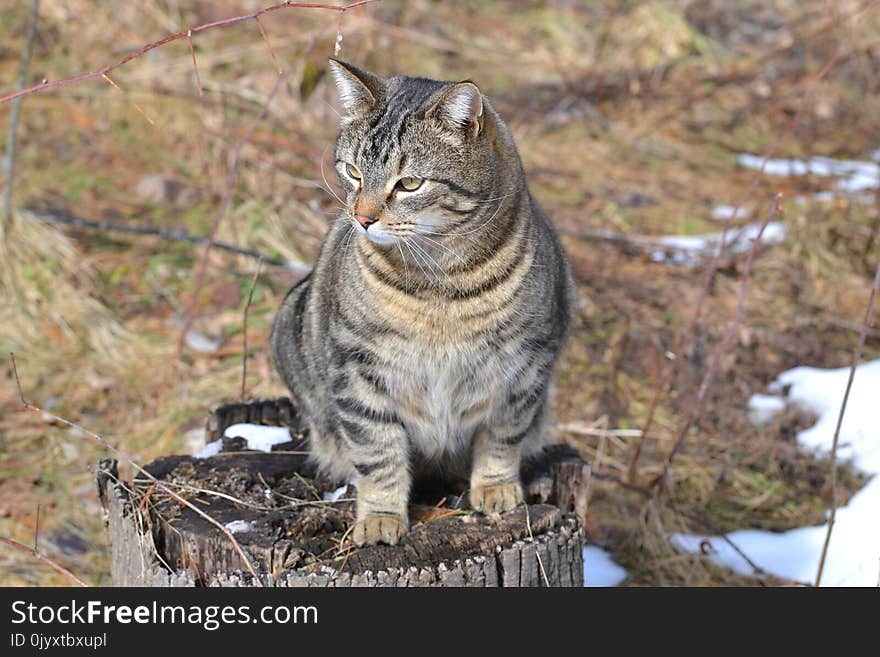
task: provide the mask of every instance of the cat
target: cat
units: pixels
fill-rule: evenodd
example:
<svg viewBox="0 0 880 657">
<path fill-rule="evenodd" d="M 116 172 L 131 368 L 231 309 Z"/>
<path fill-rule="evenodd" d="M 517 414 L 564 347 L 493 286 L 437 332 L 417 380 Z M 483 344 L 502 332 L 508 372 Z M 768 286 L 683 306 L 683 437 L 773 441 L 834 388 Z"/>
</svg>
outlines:
<svg viewBox="0 0 880 657">
<path fill-rule="evenodd" d="M 271 338 L 274 360 L 284 382 L 303 406 L 313 459 L 330 476 L 356 483 L 356 521 L 351 536 L 355 544 L 397 544 L 408 531 L 408 496 L 414 474 L 442 470 L 469 479 L 470 506 L 483 513 L 506 512 L 524 500 L 519 477 L 522 458 L 540 449 L 547 412 L 548 381 L 570 324 L 575 295 L 569 265 L 554 230 L 529 191 L 513 137 L 486 97 L 472 81 L 444 82 L 412 77 L 382 77 L 333 58 L 328 62 L 344 110 L 335 149 L 336 168 L 345 196 L 339 217 L 324 239 L 313 272 L 290 289 L 275 317 Z"/>
</svg>

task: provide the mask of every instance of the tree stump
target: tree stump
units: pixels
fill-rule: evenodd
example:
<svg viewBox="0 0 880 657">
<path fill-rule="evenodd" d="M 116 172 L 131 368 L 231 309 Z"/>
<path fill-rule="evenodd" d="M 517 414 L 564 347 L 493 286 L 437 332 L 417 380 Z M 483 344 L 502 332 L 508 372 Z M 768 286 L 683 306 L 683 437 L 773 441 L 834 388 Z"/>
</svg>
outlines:
<svg viewBox="0 0 880 657">
<path fill-rule="evenodd" d="M 167 493 L 172 489 L 230 531 L 247 556 L 263 585 L 319 587 L 452 586 L 583 586 L 583 534 L 580 524 L 586 513 L 589 467 L 572 448 L 555 444 L 524 464 L 522 475 L 528 503 L 504 514 L 485 516 L 467 509 L 465 481 L 415 481 L 411 507 L 411 530 L 399 546 L 355 547 L 346 537 L 354 519 L 354 492 L 351 487 L 336 500 L 325 500 L 325 495 L 339 489 L 342 483 L 322 479 L 308 462 L 303 433 L 295 403 L 282 399 L 221 406 L 208 419 L 206 438 L 223 440 L 223 451 L 212 457 L 172 456 L 159 458 L 144 468 L 163 484 L 159 487 L 143 475 L 127 484 L 119 480 L 116 461 L 99 462 L 97 483 L 105 514 L 114 586 L 254 586 L 253 576 L 227 534 Z M 288 426 L 294 441 L 274 446 L 271 453 L 246 450 L 242 438 L 220 438 L 228 426 L 240 422 Z"/>
</svg>

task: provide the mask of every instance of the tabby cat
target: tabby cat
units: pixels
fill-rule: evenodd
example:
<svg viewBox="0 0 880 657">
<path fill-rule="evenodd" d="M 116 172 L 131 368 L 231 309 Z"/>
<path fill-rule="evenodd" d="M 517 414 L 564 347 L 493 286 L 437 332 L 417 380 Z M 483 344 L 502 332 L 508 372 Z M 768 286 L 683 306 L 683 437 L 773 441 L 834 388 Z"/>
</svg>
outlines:
<svg viewBox="0 0 880 657">
<path fill-rule="evenodd" d="M 329 474 L 357 484 L 357 519 L 352 535 L 355 544 L 397 543 L 408 531 L 408 498 L 412 478 L 421 472 L 442 471 L 469 478 L 471 507 L 486 513 L 507 511 L 524 500 L 519 476 L 522 457 L 539 449 L 547 407 L 548 380 L 568 328 L 574 298 L 569 266 L 551 224 L 532 197 L 510 132 L 477 86 L 469 81 L 454 83 L 409 77 L 381 77 L 332 58 L 329 63 L 344 111 L 335 150 L 336 168 L 345 193 L 344 208 L 325 238 L 313 272 L 291 289 L 278 311 L 272 331 L 273 354 L 280 374 L 302 406 L 309 423 L 310 448 L 317 463 Z"/>
</svg>

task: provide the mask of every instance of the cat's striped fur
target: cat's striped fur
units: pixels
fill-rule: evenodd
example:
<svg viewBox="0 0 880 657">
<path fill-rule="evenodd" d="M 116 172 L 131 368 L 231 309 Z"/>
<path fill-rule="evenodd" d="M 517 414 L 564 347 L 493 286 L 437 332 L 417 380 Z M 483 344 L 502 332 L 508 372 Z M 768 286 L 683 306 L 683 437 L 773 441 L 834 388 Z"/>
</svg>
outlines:
<svg viewBox="0 0 880 657">
<path fill-rule="evenodd" d="M 274 321 L 272 343 L 276 364 L 286 384 L 301 401 L 310 424 L 311 449 L 319 464 L 335 476 L 355 481 L 358 491 L 355 543 L 396 542 L 407 530 L 407 505 L 411 478 L 419 471 L 439 467 L 469 476 L 471 506 L 484 512 L 505 511 L 522 501 L 519 473 L 522 456 L 538 448 L 547 407 L 548 381 L 567 329 L 574 297 L 568 265 L 553 229 L 528 190 L 518 153 L 505 125 L 475 85 L 404 77 L 383 78 L 331 59 L 330 65 L 346 112 L 336 146 L 337 173 L 346 191 L 343 210 L 325 239 L 312 274 L 290 290 Z"/>
</svg>

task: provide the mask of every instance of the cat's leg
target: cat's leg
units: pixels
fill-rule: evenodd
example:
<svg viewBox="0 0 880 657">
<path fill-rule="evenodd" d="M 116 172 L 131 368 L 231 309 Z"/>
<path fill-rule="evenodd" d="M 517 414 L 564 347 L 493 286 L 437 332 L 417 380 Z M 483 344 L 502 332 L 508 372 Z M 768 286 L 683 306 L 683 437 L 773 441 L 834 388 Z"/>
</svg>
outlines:
<svg viewBox="0 0 880 657">
<path fill-rule="evenodd" d="M 408 504 L 411 481 L 408 453 L 408 441 L 404 428 L 399 422 L 389 423 L 372 423 L 366 426 L 343 420 L 342 424 L 347 446 L 347 455 L 357 473 L 354 482 L 357 489 L 356 523 L 352 532 L 352 540 L 359 546 L 380 543 L 396 545 L 408 530 Z"/>
<path fill-rule="evenodd" d="M 474 436 L 470 490 L 471 507 L 485 513 L 504 512 L 513 508 L 524 500 L 520 477 L 523 451 L 530 452 L 533 444 L 540 442 L 544 422 L 545 394 L 542 394 L 529 409 L 514 408 L 508 415 L 509 419 L 485 426 L 478 430 Z"/>
</svg>

